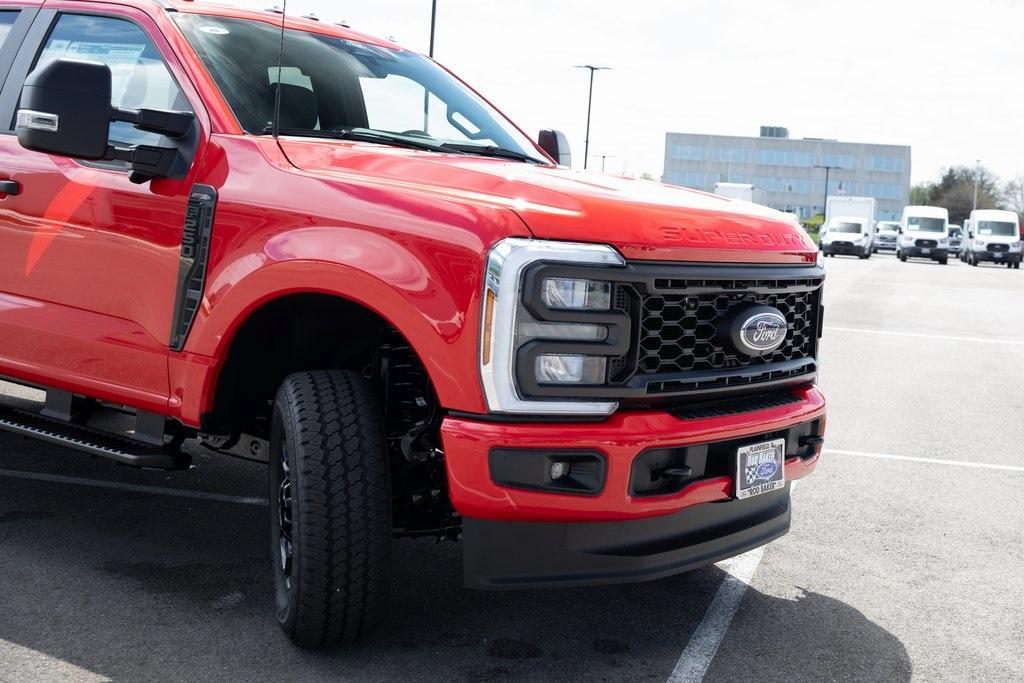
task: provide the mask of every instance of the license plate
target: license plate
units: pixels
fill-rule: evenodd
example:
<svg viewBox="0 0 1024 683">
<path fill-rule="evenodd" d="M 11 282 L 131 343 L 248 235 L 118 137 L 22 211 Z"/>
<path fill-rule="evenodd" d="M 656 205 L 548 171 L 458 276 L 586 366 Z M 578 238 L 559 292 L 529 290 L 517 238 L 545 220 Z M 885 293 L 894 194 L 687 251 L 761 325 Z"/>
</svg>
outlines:
<svg viewBox="0 0 1024 683">
<path fill-rule="evenodd" d="M 736 498 L 742 499 L 770 492 L 785 487 L 785 439 L 774 440 L 740 447 L 737 452 Z"/>
<path fill-rule="evenodd" d="M 922 254 L 930 254 L 931 250 L 930 248 L 922 248 L 921 251 Z"/>
<path fill-rule="evenodd" d="M 993 258 L 1002 258 L 1003 256 L 1003 254 L 998 252 L 994 252 L 993 254 Z"/>
</svg>

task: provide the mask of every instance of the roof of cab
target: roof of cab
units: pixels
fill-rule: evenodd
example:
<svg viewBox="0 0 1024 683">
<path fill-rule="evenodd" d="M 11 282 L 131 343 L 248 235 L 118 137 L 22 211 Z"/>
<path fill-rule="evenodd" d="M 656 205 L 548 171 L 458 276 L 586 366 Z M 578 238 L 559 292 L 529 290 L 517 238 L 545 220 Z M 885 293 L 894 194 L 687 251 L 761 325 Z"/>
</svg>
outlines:
<svg viewBox="0 0 1024 683">
<path fill-rule="evenodd" d="M 170 11 L 208 15 L 221 17 L 254 20 L 280 25 L 282 21 L 281 13 L 268 10 L 253 10 L 220 3 L 202 2 L 195 2 L 191 0 L 150 0 L 156 4 Z M 398 50 L 406 49 L 394 42 L 358 32 L 348 27 L 324 21 L 309 19 L 291 15 L 284 18 L 286 28 L 340 38 Z M 268 0 L 269 5 L 273 0 Z"/>
<path fill-rule="evenodd" d="M 941 207 L 917 205 L 904 206 L 904 215 L 910 215 L 922 217 L 932 217 L 948 219 L 948 209 Z"/>
<path fill-rule="evenodd" d="M 1002 220 L 1016 223 L 1019 218 L 1016 212 L 1007 210 L 985 209 L 976 209 L 971 212 L 971 220 Z"/>
</svg>

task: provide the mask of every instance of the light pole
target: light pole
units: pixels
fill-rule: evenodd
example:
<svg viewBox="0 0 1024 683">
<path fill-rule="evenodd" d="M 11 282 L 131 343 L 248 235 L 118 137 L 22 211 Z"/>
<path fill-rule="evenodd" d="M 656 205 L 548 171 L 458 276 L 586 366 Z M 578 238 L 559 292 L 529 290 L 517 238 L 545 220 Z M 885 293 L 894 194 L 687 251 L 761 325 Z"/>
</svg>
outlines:
<svg viewBox="0 0 1024 683">
<path fill-rule="evenodd" d="M 976 210 L 978 207 L 979 181 L 980 175 L 980 160 L 976 160 L 976 165 L 974 177 L 973 209 Z"/>
<path fill-rule="evenodd" d="M 589 155 L 589 142 L 592 104 L 592 100 L 594 77 L 595 72 L 601 70 L 610 70 L 610 67 L 604 67 L 589 65 L 579 65 L 574 68 L 589 69 L 589 85 L 586 128 L 584 158 L 584 169 L 586 169 Z"/>
<path fill-rule="evenodd" d="M 825 177 L 824 204 L 823 202 L 823 217 L 827 212 L 827 201 L 829 194 L 829 178 L 831 170 L 842 170 L 842 167 L 838 166 L 824 165 L 815 165 L 814 168 L 824 168 L 826 172 Z"/>
<path fill-rule="evenodd" d="M 432 0 L 430 29 L 429 50 L 428 56 L 433 59 L 434 53 L 436 20 L 437 4 L 437 0 Z"/>
<path fill-rule="evenodd" d="M 615 158 L 615 155 L 601 154 L 594 154 L 593 156 L 601 159 L 601 172 L 604 173 L 605 171 L 605 163 L 607 158 Z"/>
</svg>

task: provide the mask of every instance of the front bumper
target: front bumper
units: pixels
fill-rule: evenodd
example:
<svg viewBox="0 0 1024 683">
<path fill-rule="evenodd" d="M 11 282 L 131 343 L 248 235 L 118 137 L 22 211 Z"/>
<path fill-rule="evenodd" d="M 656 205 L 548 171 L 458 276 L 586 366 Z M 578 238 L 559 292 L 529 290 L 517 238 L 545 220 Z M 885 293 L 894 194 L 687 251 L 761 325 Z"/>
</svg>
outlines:
<svg viewBox="0 0 1024 683">
<path fill-rule="evenodd" d="M 802 478 L 815 469 L 821 446 L 802 446 L 797 435 L 824 432 L 825 399 L 815 387 L 801 387 L 792 391 L 797 400 L 789 404 L 745 413 L 687 420 L 662 411 L 619 411 L 602 422 L 489 422 L 448 416 L 442 426 L 451 502 L 464 519 L 463 547 L 467 586 L 484 588 L 566 585 L 642 580 L 684 571 L 734 555 L 778 537 L 789 528 L 788 488 L 739 501 L 733 497 L 735 467 L 729 455 L 717 455 L 712 448 L 735 454 L 734 442 L 755 443 L 785 433 L 793 438 L 787 439 L 786 480 Z M 516 489 L 494 483 L 490 472 L 489 455 L 493 449 L 542 449 L 546 451 L 597 451 L 605 457 L 605 481 L 600 491 L 589 495 Z M 663 495 L 631 496 L 631 479 L 638 456 L 657 449 L 707 445 L 710 458 L 730 458 L 681 490 Z"/>
<path fill-rule="evenodd" d="M 869 249 L 863 245 L 858 244 L 846 243 L 836 244 L 838 243 L 831 243 L 823 246 L 822 249 L 826 254 L 851 255 L 855 255 L 859 256 L 865 254 Z"/>
<path fill-rule="evenodd" d="M 908 257 L 923 258 L 929 258 L 935 260 L 940 260 L 948 257 L 949 250 L 946 248 L 928 248 L 926 254 L 924 248 L 913 246 L 902 246 L 899 250 Z"/>
<path fill-rule="evenodd" d="M 1022 251 L 1013 252 L 1007 251 L 1003 252 L 983 251 L 972 251 L 972 255 L 979 261 L 1002 263 L 1014 263 L 1021 262 L 1022 258 Z"/>
</svg>

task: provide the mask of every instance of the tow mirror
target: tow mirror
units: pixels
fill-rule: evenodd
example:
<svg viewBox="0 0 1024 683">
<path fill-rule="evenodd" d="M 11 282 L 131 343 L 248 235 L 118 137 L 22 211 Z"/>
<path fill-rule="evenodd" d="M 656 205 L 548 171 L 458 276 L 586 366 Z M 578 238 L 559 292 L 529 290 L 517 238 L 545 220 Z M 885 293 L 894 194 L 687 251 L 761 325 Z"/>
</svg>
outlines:
<svg viewBox="0 0 1024 683">
<path fill-rule="evenodd" d="M 47 62 L 28 75 L 22 89 L 20 105 L 16 119 L 16 130 L 20 144 L 26 149 L 84 160 L 123 160 L 133 173 L 133 180 L 141 182 L 154 177 L 184 177 L 188 168 L 179 149 L 142 145 L 118 147 L 109 145 L 109 125 L 111 121 L 127 122 L 139 129 L 173 138 L 183 138 L 193 129 L 194 115 L 189 112 L 117 109 L 111 106 L 112 78 L 110 68 L 103 63 L 69 59 L 58 59 Z"/>
<path fill-rule="evenodd" d="M 546 152 L 558 165 L 565 166 L 571 166 L 572 162 L 571 152 L 567 138 L 563 132 L 550 129 L 540 130 L 538 138 L 538 143 L 542 150 Z"/>
</svg>

